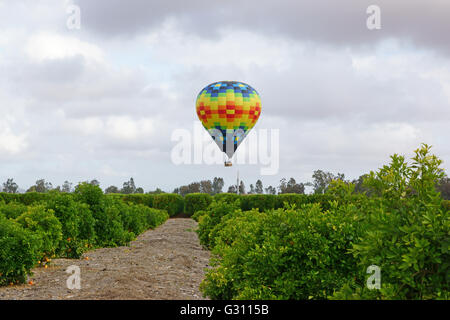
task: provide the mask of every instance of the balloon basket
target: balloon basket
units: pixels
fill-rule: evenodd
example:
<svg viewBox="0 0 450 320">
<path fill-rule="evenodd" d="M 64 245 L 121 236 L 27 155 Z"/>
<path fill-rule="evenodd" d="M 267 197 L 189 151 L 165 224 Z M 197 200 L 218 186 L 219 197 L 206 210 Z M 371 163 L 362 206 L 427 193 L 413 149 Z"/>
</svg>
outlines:
<svg viewBox="0 0 450 320">
<path fill-rule="evenodd" d="M 224 164 L 225 167 L 231 167 L 232 166 L 232 162 L 230 161 L 225 161 Z"/>
</svg>

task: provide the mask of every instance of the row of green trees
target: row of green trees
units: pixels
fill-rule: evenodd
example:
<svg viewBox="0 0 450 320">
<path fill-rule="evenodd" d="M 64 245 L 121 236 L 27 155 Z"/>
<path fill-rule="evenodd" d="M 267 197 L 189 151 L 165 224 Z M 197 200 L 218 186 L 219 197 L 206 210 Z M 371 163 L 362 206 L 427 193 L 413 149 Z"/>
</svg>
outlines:
<svg viewBox="0 0 450 320">
<path fill-rule="evenodd" d="M 205 296 L 215 299 L 375 299 L 450 299 L 450 254 L 449 250 L 450 210 L 449 201 L 444 200 L 435 183 L 444 178 L 440 160 L 430 153 L 429 146 L 425 145 L 416 150 L 412 163 L 406 163 L 404 156 L 392 155 L 390 163 L 364 177 L 362 185 L 367 194 L 355 194 L 356 184 L 334 178 L 324 194 L 308 195 L 235 195 L 225 194 L 214 197 L 208 206 L 199 199 L 195 202 L 200 210 L 194 213 L 193 218 L 200 222 L 198 231 L 200 242 L 212 251 L 210 266 L 200 287 Z M 382 274 L 377 286 L 373 287 L 370 278 L 375 268 Z"/>
<path fill-rule="evenodd" d="M 165 199 L 158 199 L 163 210 L 139 203 L 134 203 L 106 195 L 98 186 L 87 183 L 77 185 L 73 193 L 50 192 L 46 193 L 0 194 L 0 285 L 25 282 L 33 267 L 40 266 L 49 262 L 53 257 L 79 258 L 82 253 L 93 248 L 125 245 L 139 234 L 148 229 L 153 228 L 165 222 L 169 217 L 168 211 L 170 202 Z"/>
<path fill-rule="evenodd" d="M 36 183 L 25 191 L 28 192 L 32 192 L 45 193 L 51 191 L 61 192 L 66 193 L 72 193 L 75 189 L 73 183 L 66 181 L 60 186 L 54 187 L 52 183 L 47 181 L 44 179 L 40 179 L 35 182 Z M 123 194 L 143 194 L 145 190 L 141 187 L 136 187 L 133 177 L 131 177 L 129 181 L 124 182 L 122 188 L 119 188 L 115 186 L 110 186 L 105 189 L 106 194 L 118 193 Z M 4 187 L 0 188 L 0 192 L 11 193 L 18 193 L 19 187 L 12 177 L 6 180 L 3 184 Z M 90 181 L 84 182 L 94 186 L 99 186 L 100 182 L 95 179 Z M 163 191 L 158 188 L 155 191 L 147 193 L 162 193 Z"/>
<path fill-rule="evenodd" d="M 221 193 L 223 192 L 224 182 L 223 178 L 216 177 L 212 180 L 203 180 L 199 182 L 194 182 L 174 189 L 173 193 L 179 194 L 183 196 L 194 193 L 204 193 L 212 195 Z"/>
<path fill-rule="evenodd" d="M 244 181 L 240 181 L 239 188 L 235 185 L 230 185 L 226 193 L 253 194 L 305 194 L 305 187 L 312 187 L 314 194 L 326 194 L 332 182 L 338 180 L 346 183 L 350 183 L 355 186 L 354 193 L 362 194 L 363 193 L 370 193 L 370 189 L 364 186 L 363 182 L 369 175 L 367 174 L 361 175 L 358 179 L 350 180 L 345 179 L 345 175 L 341 173 L 336 174 L 320 170 L 315 170 L 312 176 L 312 182 L 299 183 L 292 177 L 288 180 L 284 178 L 280 180 L 280 184 L 276 188 L 270 185 L 264 189 L 262 181 L 258 179 L 254 185 L 250 183 L 249 190 L 247 190 Z M 174 189 L 173 193 L 179 194 L 183 196 L 195 193 L 204 193 L 212 195 L 222 193 L 224 184 L 223 178 L 216 177 L 212 180 L 204 180 L 187 185 Z M 450 179 L 444 173 L 444 176 L 436 180 L 436 187 L 444 199 L 450 200 Z"/>
<path fill-rule="evenodd" d="M 252 194 L 305 194 L 305 186 L 313 187 L 313 194 L 322 194 L 326 193 L 332 180 L 340 180 L 355 185 L 355 193 L 360 193 L 369 192 L 370 190 L 363 186 L 363 181 L 368 175 L 362 175 L 357 179 L 351 180 L 346 180 L 344 174 L 340 173 L 334 175 L 333 173 L 320 170 L 315 170 L 312 176 L 312 182 L 298 183 L 292 176 L 289 180 L 282 178 L 278 187 L 274 187 L 270 185 L 264 188 L 262 180 L 258 179 L 255 184 L 250 184 L 247 191 L 244 181 L 240 181 L 239 187 L 232 185 L 227 189 L 227 193 Z M 216 177 L 212 180 L 203 180 L 199 182 L 194 182 L 174 189 L 173 193 L 179 194 L 183 196 L 194 193 L 204 193 L 212 195 L 218 194 L 223 192 L 224 184 L 224 179 L 220 177 Z M 34 185 L 28 188 L 27 192 L 35 192 L 44 193 L 53 190 L 60 192 L 70 193 L 74 191 L 73 183 L 66 181 L 60 186 L 54 188 L 52 184 L 44 179 L 38 179 Z M 105 194 L 144 194 L 144 188 L 136 186 L 132 176 L 128 181 L 124 182 L 121 189 L 115 186 L 110 186 L 105 189 Z M 450 200 L 450 179 L 445 175 L 436 182 L 436 187 L 441 193 L 444 199 Z M 13 193 L 18 193 L 19 187 L 12 178 L 3 183 L 3 188 L 0 188 L 0 192 Z M 156 190 L 147 192 L 147 194 L 156 194 L 165 193 L 159 187 Z M 90 180 L 89 184 L 96 186 L 100 184 L 98 180 Z"/>
</svg>

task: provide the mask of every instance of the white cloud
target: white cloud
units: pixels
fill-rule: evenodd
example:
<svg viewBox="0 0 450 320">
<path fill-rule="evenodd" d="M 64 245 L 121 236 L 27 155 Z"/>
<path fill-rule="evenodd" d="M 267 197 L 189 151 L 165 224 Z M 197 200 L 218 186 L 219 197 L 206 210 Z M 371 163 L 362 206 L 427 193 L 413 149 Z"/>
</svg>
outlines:
<svg viewBox="0 0 450 320">
<path fill-rule="evenodd" d="M 109 177 L 115 177 L 126 178 L 131 176 L 132 174 L 126 171 L 118 171 L 114 169 L 111 165 L 105 164 L 107 165 L 102 166 L 101 170 L 102 175 Z"/>
<path fill-rule="evenodd" d="M 133 140 L 146 138 L 150 137 L 154 133 L 155 133 L 153 129 L 155 124 L 153 120 L 149 118 L 135 119 L 125 116 L 115 116 L 107 118 L 105 125 L 105 132 L 113 138 L 117 139 L 126 140 Z M 156 136 L 152 137 L 156 139 Z"/>
<path fill-rule="evenodd" d="M 200 36 L 183 32 L 179 27 L 174 20 L 168 20 L 161 28 L 154 31 L 149 35 L 144 37 L 146 43 L 151 46 L 152 55 L 159 59 L 172 63 L 176 63 L 183 67 L 202 66 L 206 67 L 235 66 L 243 69 L 247 69 L 252 66 L 263 67 L 269 66 L 280 71 L 288 68 L 296 51 L 302 48 L 298 43 L 294 43 L 282 38 L 272 37 L 254 32 L 225 28 L 219 31 L 219 36 L 212 39 L 206 39 Z"/>
<path fill-rule="evenodd" d="M 156 121 L 151 118 L 142 118 L 136 119 L 129 116 L 109 116 L 104 118 L 98 117 L 90 117 L 79 119 L 66 119 L 65 127 L 70 128 L 72 131 L 85 136 L 89 136 L 95 138 L 106 137 L 109 139 L 117 139 L 121 141 L 135 141 L 146 138 L 156 138 Z"/>
<path fill-rule="evenodd" d="M 147 185 L 160 186 L 170 191 L 173 187 L 196 180 L 222 175 L 229 184 L 236 178 L 230 170 L 214 166 L 173 166 L 170 161 L 171 131 L 177 128 L 189 128 L 196 119 L 195 99 L 199 90 L 210 82 L 228 79 L 246 81 L 260 91 L 264 110 L 256 128 L 280 128 L 281 139 L 280 175 L 264 178 L 264 184 L 277 184 L 280 178 L 292 176 L 301 181 L 309 178 L 315 169 L 338 171 L 354 177 L 388 161 L 390 153 L 409 153 L 422 142 L 433 144 L 448 166 L 450 161 L 448 133 L 450 114 L 450 64 L 448 57 L 421 42 L 421 50 L 413 40 L 409 43 L 399 37 L 380 42 L 365 30 L 337 26 L 336 38 L 331 32 L 334 25 L 316 17 L 332 12 L 332 22 L 345 22 L 343 17 L 336 17 L 342 8 L 301 5 L 303 21 L 298 21 L 299 6 L 286 3 L 275 11 L 270 24 L 259 27 L 274 1 L 259 4 L 256 18 L 242 13 L 228 20 L 219 14 L 204 22 L 204 14 L 177 8 L 180 3 L 158 4 L 165 16 L 148 22 L 152 27 L 140 29 L 139 35 L 115 38 L 93 31 L 89 24 L 94 22 L 106 32 L 118 22 L 121 29 L 128 24 L 99 9 L 110 5 L 110 1 L 83 1 L 81 31 L 67 31 L 65 5 L 53 0 L 16 2 L 0 13 L 0 162 L 11 176 L 31 183 L 41 176 L 49 179 L 80 181 L 96 178 L 108 185 L 117 184 L 132 175 Z M 260 166 L 240 171 L 247 185 L 259 178 Z M 117 1 L 111 12 L 122 18 L 121 2 Z M 176 19 L 165 19 L 171 8 L 181 12 Z M 142 10 L 138 26 L 148 19 L 149 10 Z M 364 27 L 364 10 L 352 8 L 350 14 L 361 12 L 363 17 L 358 19 Z M 143 9 L 154 2 L 134 1 Z M 123 14 L 136 21 L 133 8 Z M 386 32 L 389 20 L 387 15 L 381 33 Z M 88 20 L 101 13 L 104 19 Z M 192 20 L 202 31 L 186 22 Z M 283 20 L 291 8 L 289 19 Z M 367 48 L 360 45 L 371 41 Z"/>
<path fill-rule="evenodd" d="M 96 62 L 101 62 L 105 59 L 103 51 L 98 46 L 88 42 L 82 41 L 73 36 L 64 36 L 59 34 L 47 32 L 42 32 L 31 36 L 28 40 L 25 46 L 25 53 L 33 60 L 41 61 L 47 59 L 61 59 L 80 55 L 88 60 L 92 60 Z"/>
<path fill-rule="evenodd" d="M 15 155 L 25 151 L 28 145 L 27 138 L 27 133 L 13 133 L 12 127 L 15 121 L 7 118 L 2 118 L 4 119 L 0 119 L 0 158 L 2 158 L 6 155 Z"/>
<path fill-rule="evenodd" d="M 102 132 L 104 128 L 104 123 L 101 118 L 93 117 L 89 117 L 81 119 L 69 119 L 65 120 L 65 124 L 66 128 L 70 129 L 82 135 L 89 136 L 98 134 Z"/>
</svg>

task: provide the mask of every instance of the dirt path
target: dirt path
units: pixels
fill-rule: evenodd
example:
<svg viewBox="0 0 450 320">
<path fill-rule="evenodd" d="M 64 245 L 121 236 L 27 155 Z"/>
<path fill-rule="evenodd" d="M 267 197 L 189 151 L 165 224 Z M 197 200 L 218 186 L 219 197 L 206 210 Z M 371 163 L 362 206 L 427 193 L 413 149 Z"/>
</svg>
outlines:
<svg viewBox="0 0 450 320">
<path fill-rule="evenodd" d="M 31 279 L 35 285 L 28 284 L 0 288 L 0 299 L 173 299 L 203 299 L 198 287 L 204 276 L 204 270 L 207 266 L 209 259 L 209 253 L 200 246 L 197 235 L 194 231 L 197 223 L 192 219 L 178 218 L 169 220 L 164 224 L 154 230 L 150 230 L 142 234 L 128 246 L 124 247 L 98 249 L 85 253 L 81 259 L 54 259 L 50 267 L 34 269 Z M 81 289 L 68 290 L 66 282 L 70 275 L 65 272 L 69 265 L 77 265 L 80 269 Z M 88 256 L 88 260 L 83 259 Z"/>
</svg>

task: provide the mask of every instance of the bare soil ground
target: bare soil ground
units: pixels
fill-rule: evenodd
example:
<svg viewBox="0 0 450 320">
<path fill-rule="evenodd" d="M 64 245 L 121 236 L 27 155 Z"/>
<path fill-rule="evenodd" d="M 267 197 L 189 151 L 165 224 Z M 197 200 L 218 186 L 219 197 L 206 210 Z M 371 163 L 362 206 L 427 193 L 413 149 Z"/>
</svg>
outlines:
<svg viewBox="0 0 450 320">
<path fill-rule="evenodd" d="M 142 234 L 128 246 L 122 247 L 98 249 L 85 253 L 81 259 L 54 259 L 48 268 L 35 268 L 30 279 L 35 283 L 0 288 L 0 299 L 25 299 L 29 300 L 46 299 L 90 299 L 94 300 L 131 299 L 156 299 L 160 300 L 185 299 L 204 299 L 198 288 L 209 261 L 209 252 L 200 246 L 197 235 L 194 231 L 197 226 L 195 220 L 184 218 L 169 219 L 165 224 L 153 230 L 149 230 Z M 70 274 L 65 272 L 67 267 L 73 265 L 80 267 L 81 289 L 68 290 L 66 282 Z"/>
</svg>

